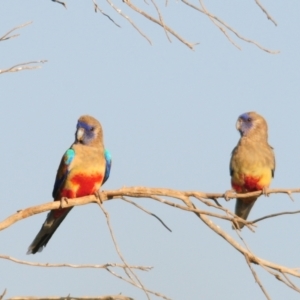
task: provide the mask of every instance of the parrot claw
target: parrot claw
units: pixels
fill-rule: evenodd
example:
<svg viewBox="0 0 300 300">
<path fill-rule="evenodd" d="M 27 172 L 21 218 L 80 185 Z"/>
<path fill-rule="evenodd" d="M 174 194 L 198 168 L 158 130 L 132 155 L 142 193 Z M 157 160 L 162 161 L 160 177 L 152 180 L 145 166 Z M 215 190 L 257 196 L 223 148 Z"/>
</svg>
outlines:
<svg viewBox="0 0 300 300">
<path fill-rule="evenodd" d="M 269 196 L 268 189 L 268 187 L 264 187 L 262 191 L 262 194 L 267 197 Z"/>
<path fill-rule="evenodd" d="M 228 201 L 232 198 L 230 198 L 230 194 L 231 194 L 236 191 L 232 190 L 228 190 L 224 193 L 224 197 L 226 201 Z"/>
<path fill-rule="evenodd" d="M 64 202 L 66 202 L 68 205 L 69 202 L 67 197 L 62 197 L 60 201 L 60 209 L 64 208 L 63 207 Z"/>
</svg>

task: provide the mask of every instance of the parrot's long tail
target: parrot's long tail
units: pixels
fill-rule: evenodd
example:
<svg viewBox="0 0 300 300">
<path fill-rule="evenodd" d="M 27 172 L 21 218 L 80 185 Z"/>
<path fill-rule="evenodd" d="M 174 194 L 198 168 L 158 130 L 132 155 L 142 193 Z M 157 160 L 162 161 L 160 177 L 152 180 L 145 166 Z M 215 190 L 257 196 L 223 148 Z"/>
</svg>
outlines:
<svg viewBox="0 0 300 300">
<path fill-rule="evenodd" d="M 258 197 L 250 197 L 248 198 L 238 198 L 236 199 L 235 214 L 244 219 L 245 220 L 246 220 L 257 198 Z M 244 226 L 244 224 L 240 222 L 236 222 L 241 230 Z M 234 227 L 233 228 L 234 230 Z"/>
<path fill-rule="evenodd" d="M 27 254 L 34 254 L 37 252 L 41 252 L 48 242 L 56 230 L 72 208 L 73 207 L 69 208 L 65 208 L 60 210 L 54 210 L 49 212 L 46 219 L 39 232 L 31 244 L 28 249 Z"/>
</svg>

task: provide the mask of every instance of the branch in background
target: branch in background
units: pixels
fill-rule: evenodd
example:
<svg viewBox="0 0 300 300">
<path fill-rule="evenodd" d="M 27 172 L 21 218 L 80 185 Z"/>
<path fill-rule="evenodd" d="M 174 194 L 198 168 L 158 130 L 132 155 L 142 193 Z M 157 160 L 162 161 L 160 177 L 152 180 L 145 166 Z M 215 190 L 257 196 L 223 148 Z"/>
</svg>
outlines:
<svg viewBox="0 0 300 300">
<path fill-rule="evenodd" d="M 42 60 L 38 61 L 34 61 L 23 63 L 18 64 L 6 69 L 0 69 L 0 74 L 7 73 L 17 72 L 25 70 L 32 70 L 41 68 L 41 64 L 42 64 L 48 61 L 46 60 Z M 19 36 L 20 34 L 9 35 L 16 30 L 32 24 L 32 22 L 28 22 L 21 25 L 17 26 L 10 30 L 0 38 L 0 42 L 3 41 L 11 39 Z"/>
<path fill-rule="evenodd" d="M 19 36 L 21 34 L 15 34 L 10 36 L 10 32 L 11 33 L 16 30 L 27 26 L 33 23 L 32 22 L 32 21 L 25 23 L 21 25 L 17 26 L 10 30 L 5 34 L 1 37 L 0 36 L 0 41 L 3 41 L 14 38 Z"/>
<path fill-rule="evenodd" d="M 104 13 L 104 12 L 99 6 L 96 2 L 96 0 L 93 0 L 95 12 L 97 13 L 97 11 L 98 11 L 105 16 L 111 21 L 118 27 L 121 28 L 121 26 L 116 23 L 108 14 Z"/>
<path fill-rule="evenodd" d="M 165 24 L 162 24 L 160 20 L 158 20 L 139 8 L 134 5 L 130 0 L 124 0 L 124 4 L 125 3 L 132 9 L 138 13 L 154 23 L 158 24 L 175 37 L 181 42 L 187 46 L 191 49 L 194 50 L 194 46 L 198 44 L 199 43 L 191 43 L 187 41 L 183 38 L 175 31 L 170 27 Z"/>
<path fill-rule="evenodd" d="M 255 0 L 256 3 L 260 8 L 266 15 L 269 20 L 273 22 L 276 27 L 277 25 L 277 23 L 268 12 L 263 6 L 260 2 L 259 0 Z"/>
<path fill-rule="evenodd" d="M 0 294 L 0 300 L 2 300 L 5 295 L 7 290 L 5 289 L 2 294 L 1 296 Z"/>
<path fill-rule="evenodd" d="M 152 43 L 150 39 L 149 39 L 147 35 L 144 34 L 134 22 L 117 7 L 115 6 L 113 2 L 110 1 L 112 0 L 106 0 L 111 7 L 120 15 L 128 21 L 140 34 L 141 35 L 150 43 L 151 46 L 152 44 Z"/>
<path fill-rule="evenodd" d="M 204 4 L 203 0 L 199 0 L 201 8 L 191 3 L 186 0 L 181 0 L 183 3 L 207 16 L 213 23 L 213 24 L 219 28 L 229 41 L 232 44 L 240 50 L 241 48 L 231 37 L 229 33 L 234 34 L 238 39 L 243 41 L 254 45 L 260 49 L 268 53 L 273 54 L 277 54 L 280 52 L 276 50 L 271 50 L 261 45 L 257 42 L 251 39 L 249 39 L 243 36 L 236 30 L 218 17 L 209 12 L 206 8 Z M 154 0 L 150 0 L 153 7 L 154 7 L 158 14 L 159 19 L 157 19 L 152 16 L 147 12 L 137 7 L 129 0 L 123 0 L 123 3 L 127 4 L 131 9 L 152 22 L 157 24 L 161 26 L 165 32 L 168 39 L 171 42 L 168 32 L 174 36 L 181 42 L 193 50 L 198 43 L 192 43 L 188 41 L 183 37 L 178 34 L 172 27 L 166 25 L 163 19 L 163 16 L 160 11 L 159 7 Z M 148 37 L 141 33 L 138 27 L 133 23 L 129 17 L 124 15 L 119 8 L 116 8 L 114 4 L 111 0 L 107 0 L 111 7 L 115 9 L 118 13 L 124 17 L 149 41 Z M 269 20 L 271 20 L 277 27 L 277 23 L 264 7 L 262 5 L 259 0 L 255 0 L 257 5 L 265 14 Z M 169 2 L 166 0 L 165 8 Z M 99 10 L 101 13 L 103 11 Z M 149 7 L 149 3 L 148 5 L 147 8 Z"/>
<path fill-rule="evenodd" d="M 17 72 L 25 70 L 33 70 L 38 69 L 42 67 L 41 64 L 43 64 L 47 62 L 47 60 L 41 60 L 39 61 L 34 61 L 18 64 L 11 67 L 7 69 L 0 69 L 0 74 L 7 73 Z"/>
<path fill-rule="evenodd" d="M 186 0 L 181 0 L 184 4 L 200 12 L 208 17 L 213 23 L 217 27 L 218 27 L 228 40 L 232 44 L 241 51 L 241 48 L 232 38 L 229 33 L 233 34 L 239 39 L 243 41 L 254 45 L 260 49 L 268 53 L 273 54 L 277 54 L 280 52 L 276 50 L 271 50 L 267 48 L 262 46 L 257 42 L 253 40 L 247 38 L 243 36 L 239 33 L 234 28 L 230 26 L 224 21 L 219 18 L 208 11 L 205 6 L 203 0 L 199 0 L 201 8 L 191 3 Z M 131 9 L 147 19 L 151 22 L 158 24 L 162 27 L 169 41 L 171 42 L 169 34 L 170 33 L 174 36 L 181 42 L 194 51 L 194 47 L 200 43 L 192 43 L 186 40 L 177 33 L 172 27 L 166 26 L 162 15 L 159 7 L 154 0 L 150 0 L 152 5 L 156 11 L 159 19 L 157 19 L 152 16 L 147 12 L 137 7 L 129 0 L 122 0 Z M 120 8 L 116 7 L 112 0 L 106 0 L 111 7 L 120 15 L 128 21 L 129 21 L 134 28 L 152 45 L 151 41 L 127 15 L 122 12 Z M 276 27 L 277 24 L 273 17 L 269 13 L 265 7 L 261 4 L 260 0 L 255 0 L 256 4 L 267 17 Z M 94 9 L 96 13 L 98 11 L 105 16 L 117 26 L 120 27 L 109 15 L 102 10 L 96 2 L 96 0 L 92 0 L 94 4 Z M 50 0 L 62 4 L 66 8 L 67 8 L 65 3 L 61 1 L 57 0 Z M 144 0 L 144 1 L 149 9 L 149 3 Z M 168 0 L 166 0 L 165 7 L 169 6 L 168 5 Z"/>
<path fill-rule="evenodd" d="M 66 10 L 67 8 L 67 7 L 66 3 L 58 0 L 52 0 L 50 1 L 58 3 L 64 6 Z"/>
<path fill-rule="evenodd" d="M 231 38 L 230 38 L 225 29 L 226 28 L 235 35 L 237 36 L 237 38 L 248 43 L 252 44 L 256 46 L 260 49 L 270 54 L 277 54 L 280 52 L 276 50 L 275 51 L 268 49 L 260 45 L 260 44 L 253 40 L 251 40 L 243 36 L 239 33 L 232 27 L 228 25 L 225 21 L 222 20 L 218 17 L 212 14 L 208 11 L 197 7 L 186 0 L 182 0 L 182 2 L 196 10 L 208 16 L 211 20 L 215 20 L 217 22 L 213 22 L 225 35 L 233 45 L 240 49 L 240 47 L 235 44 Z M 200 1 L 200 2 L 203 6 L 203 1 L 201 0 Z"/>
</svg>

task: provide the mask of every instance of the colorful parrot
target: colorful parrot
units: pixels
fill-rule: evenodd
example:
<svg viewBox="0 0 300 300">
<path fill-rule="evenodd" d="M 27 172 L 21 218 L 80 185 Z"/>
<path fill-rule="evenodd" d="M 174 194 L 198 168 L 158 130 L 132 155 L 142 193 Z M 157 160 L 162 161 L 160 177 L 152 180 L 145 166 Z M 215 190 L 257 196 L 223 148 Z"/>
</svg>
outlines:
<svg viewBox="0 0 300 300">
<path fill-rule="evenodd" d="M 237 130 L 240 132 L 241 136 L 237 146 L 233 149 L 230 164 L 231 186 L 238 193 L 243 193 L 264 190 L 269 187 L 275 171 L 275 158 L 273 148 L 268 143 L 268 130 L 267 123 L 263 117 L 254 112 L 249 112 L 241 115 L 238 119 L 236 125 Z M 242 198 L 236 198 L 235 214 L 246 220 L 257 198 L 255 195 L 254 197 Z M 244 226 L 242 223 L 238 223 L 240 230 Z"/>
<path fill-rule="evenodd" d="M 88 115 L 84 115 L 79 118 L 75 135 L 75 141 L 65 153 L 61 160 L 57 173 L 52 194 L 54 201 L 60 201 L 64 198 L 70 199 L 94 194 L 105 183 L 109 176 L 111 167 L 111 154 L 104 148 L 103 139 L 103 133 L 101 125 L 96 119 Z M 34 254 L 42 251 L 56 230 L 73 207 L 60 209 L 50 211 L 41 229 L 29 247 L 27 254 Z"/>
</svg>

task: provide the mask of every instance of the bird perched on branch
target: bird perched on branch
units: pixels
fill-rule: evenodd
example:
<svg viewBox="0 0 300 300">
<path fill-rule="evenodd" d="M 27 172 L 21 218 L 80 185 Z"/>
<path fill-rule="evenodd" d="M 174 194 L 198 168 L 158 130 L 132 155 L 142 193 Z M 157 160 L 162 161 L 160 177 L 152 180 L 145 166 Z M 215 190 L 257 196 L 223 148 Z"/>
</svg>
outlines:
<svg viewBox="0 0 300 300">
<path fill-rule="evenodd" d="M 240 115 L 235 126 L 241 135 L 240 139 L 237 145 L 233 150 L 230 162 L 231 187 L 238 193 L 245 193 L 255 191 L 265 191 L 269 186 L 274 175 L 275 167 L 275 158 L 273 149 L 268 143 L 268 128 L 267 123 L 263 117 L 253 111 Z M 236 198 L 235 214 L 246 220 L 258 196 L 243 198 Z M 238 221 L 238 225 L 240 229 L 245 225 Z"/>
<path fill-rule="evenodd" d="M 63 201 L 63 200 L 91 195 L 97 192 L 100 187 L 105 183 L 109 176 L 111 165 L 111 157 L 109 152 L 104 148 L 103 137 L 103 133 L 101 125 L 96 119 L 88 115 L 84 115 L 79 118 L 75 135 L 75 141 L 62 157 L 57 173 L 52 194 L 54 201 Z M 73 207 L 69 207 L 50 211 L 41 229 L 29 247 L 27 254 L 34 254 L 41 251 L 45 247 L 52 236 L 61 223 Z"/>
</svg>

